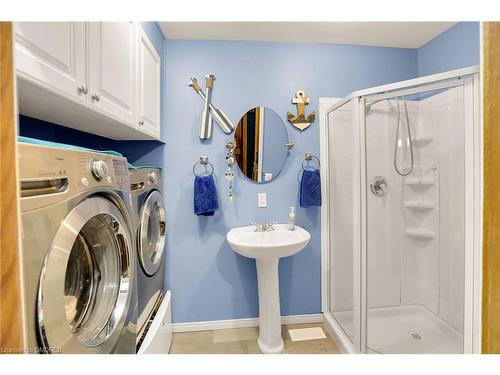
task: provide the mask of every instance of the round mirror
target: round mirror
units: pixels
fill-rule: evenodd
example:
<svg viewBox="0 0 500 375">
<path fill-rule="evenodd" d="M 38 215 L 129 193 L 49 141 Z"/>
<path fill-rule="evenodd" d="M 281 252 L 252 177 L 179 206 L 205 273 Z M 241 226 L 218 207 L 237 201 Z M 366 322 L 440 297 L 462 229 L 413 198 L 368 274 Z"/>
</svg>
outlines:
<svg viewBox="0 0 500 375">
<path fill-rule="evenodd" d="M 255 107 L 248 111 L 239 121 L 235 131 L 235 157 L 238 165 L 243 174 L 253 181 L 259 183 L 263 183 L 268 182 L 277 177 L 281 171 L 287 158 L 288 150 L 288 137 L 285 125 L 278 114 L 269 108 L 263 107 Z"/>
</svg>

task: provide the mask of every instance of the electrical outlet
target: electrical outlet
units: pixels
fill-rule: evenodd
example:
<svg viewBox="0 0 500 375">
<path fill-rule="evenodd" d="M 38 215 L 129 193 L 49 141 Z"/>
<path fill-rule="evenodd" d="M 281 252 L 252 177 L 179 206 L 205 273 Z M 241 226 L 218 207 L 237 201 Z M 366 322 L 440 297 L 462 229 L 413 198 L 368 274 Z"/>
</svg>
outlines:
<svg viewBox="0 0 500 375">
<path fill-rule="evenodd" d="M 258 193 L 258 206 L 259 208 L 263 208 L 267 207 L 267 193 Z"/>
</svg>

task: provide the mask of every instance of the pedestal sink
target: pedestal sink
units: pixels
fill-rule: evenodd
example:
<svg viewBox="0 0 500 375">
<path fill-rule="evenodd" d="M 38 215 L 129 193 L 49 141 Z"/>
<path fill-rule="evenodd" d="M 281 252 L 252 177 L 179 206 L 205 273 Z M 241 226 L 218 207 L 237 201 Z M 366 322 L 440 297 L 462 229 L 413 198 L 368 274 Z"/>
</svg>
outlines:
<svg viewBox="0 0 500 375">
<path fill-rule="evenodd" d="M 278 354 L 283 352 L 284 346 L 281 334 L 281 323 L 279 293 L 278 262 L 279 258 L 294 255 L 303 249 L 308 243 L 310 239 L 310 233 L 297 225 L 294 230 L 289 230 L 287 225 L 274 225 L 274 230 L 256 231 L 254 226 L 248 226 L 231 229 L 227 235 L 227 240 L 233 250 L 243 256 L 256 259 L 259 302 L 259 333 L 258 344 L 262 353 Z"/>
</svg>

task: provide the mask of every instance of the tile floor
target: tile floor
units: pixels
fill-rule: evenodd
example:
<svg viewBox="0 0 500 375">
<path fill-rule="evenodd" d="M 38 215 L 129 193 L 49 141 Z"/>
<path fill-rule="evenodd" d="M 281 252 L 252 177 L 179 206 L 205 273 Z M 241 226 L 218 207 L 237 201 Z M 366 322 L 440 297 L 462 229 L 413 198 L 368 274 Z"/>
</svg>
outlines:
<svg viewBox="0 0 500 375">
<path fill-rule="evenodd" d="M 173 354 L 261 354 L 257 343 L 258 333 L 258 327 L 244 328 L 230 329 L 207 331 L 174 333 L 170 353 Z M 339 349 L 329 334 L 325 326 L 321 323 L 310 323 L 308 324 L 291 324 L 282 326 L 282 335 L 285 347 L 284 354 L 336 354 L 340 353 Z M 314 327 L 321 327 L 327 338 L 293 342 L 290 337 L 288 329 L 311 328 Z"/>
</svg>

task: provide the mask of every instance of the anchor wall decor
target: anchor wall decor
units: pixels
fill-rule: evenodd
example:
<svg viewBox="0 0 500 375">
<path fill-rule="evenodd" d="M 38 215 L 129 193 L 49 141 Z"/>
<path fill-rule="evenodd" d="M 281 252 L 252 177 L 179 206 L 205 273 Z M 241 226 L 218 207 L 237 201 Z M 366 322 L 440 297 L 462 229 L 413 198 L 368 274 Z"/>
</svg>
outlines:
<svg viewBox="0 0 500 375">
<path fill-rule="evenodd" d="M 287 117 L 290 124 L 301 130 L 305 130 L 314 122 L 315 118 L 315 112 L 313 111 L 309 116 L 305 117 L 305 105 L 309 104 L 310 99 L 305 95 L 305 90 L 298 90 L 295 94 L 294 98 L 292 98 L 292 103 L 297 105 L 297 116 L 290 112 L 287 112 Z"/>
</svg>

